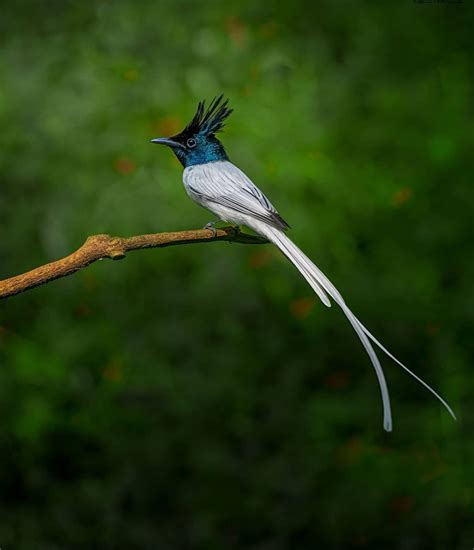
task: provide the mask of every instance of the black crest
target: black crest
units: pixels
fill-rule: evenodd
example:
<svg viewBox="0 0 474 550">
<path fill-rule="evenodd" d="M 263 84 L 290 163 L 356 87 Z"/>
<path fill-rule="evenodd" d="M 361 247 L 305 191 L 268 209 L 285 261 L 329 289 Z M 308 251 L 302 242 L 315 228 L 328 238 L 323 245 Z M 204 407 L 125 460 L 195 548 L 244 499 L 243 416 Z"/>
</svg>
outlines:
<svg viewBox="0 0 474 550">
<path fill-rule="evenodd" d="M 200 134 L 208 135 L 217 133 L 223 128 L 225 119 L 234 111 L 226 106 L 229 104 L 227 98 L 223 103 L 223 93 L 221 95 L 213 99 L 206 111 L 204 100 L 199 102 L 197 110 L 191 122 L 190 122 L 182 133 L 191 135 Z"/>
</svg>

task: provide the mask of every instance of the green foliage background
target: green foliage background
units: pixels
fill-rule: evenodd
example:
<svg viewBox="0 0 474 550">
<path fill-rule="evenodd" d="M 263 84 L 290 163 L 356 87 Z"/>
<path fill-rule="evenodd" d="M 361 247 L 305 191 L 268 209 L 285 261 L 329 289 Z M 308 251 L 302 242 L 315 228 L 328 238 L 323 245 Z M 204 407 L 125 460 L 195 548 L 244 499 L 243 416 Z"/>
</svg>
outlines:
<svg viewBox="0 0 474 550">
<path fill-rule="evenodd" d="M 295 271 L 271 248 L 223 244 L 199 245 L 133 253 L 123 262 L 102 261 L 78 274 L 0 303 L 0 546 L 4 549 L 132 548 L 273 550 L 320 548 L 466 549 L 474 546 L 473 337 L 473 90 L 472 4 L 325 0 L 317 2 L 59 1 L 39 2 L 31 0 L 3 6 L 0 21 L 0 276 L 7 277 L 71 252 L 91 233 L 127 235 L 202 227 L 211 217 L 188 200 L 181 185 L 181 169 L 169 151 L 148 144 L 150 138 L 178 131 L 193 113 L 198 100 L 224 91 L 235 109 L 223 137 L 230 156 L 267 193 L 293 228 L 290 235 L 333 280 L 360 318 L 399 357 L 443 394 L 460 416 L 455 424 L 436 400 L 387 359 L 383 359 L 393 399 L 394 433 L 383 433 L 379 391 L 370 362 L 340 309 L 323 307 Z"/>
</svg>

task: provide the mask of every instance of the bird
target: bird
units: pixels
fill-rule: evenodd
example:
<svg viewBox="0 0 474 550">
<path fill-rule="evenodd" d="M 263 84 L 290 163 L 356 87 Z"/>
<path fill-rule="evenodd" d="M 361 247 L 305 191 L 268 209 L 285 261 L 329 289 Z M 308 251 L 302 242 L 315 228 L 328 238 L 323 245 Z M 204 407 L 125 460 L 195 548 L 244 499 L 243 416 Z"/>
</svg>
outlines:
<svg viewBox="0 0 474 550">
<path fill-rule="evenodd" d="M 390 433 L 393 425 L 390 398 L 385 376 L 377 355 L 374 349 L 374 345 L 394 361 L 437 398 L 456 421 L 456 416 L 447 402 L 430 386 L 400 361 L 365 327 L 348 306 L 341 294 L 321 270 L 293 242 L 286 234 L 290 227 L 263 192 L 259 189 L 245 173 L 230 161 L 222 143 L 216 136 L 224 127 L 226 120 L 233 111 L 229 106 L 229 100 L 222 94 L 213 99 L 206 108 L 205 100 L 199 102 L 193 118 L 181 132 L 171 137 L 163 137 L 152 139 L 152 143 L 164 145 L 170 148 L 183 166 L 183 181 L 186 192 L 191 199 L 217 216 L 218 220 L 230 223 L 237 227 L 246 226 L 276 246 L 296 268 L 327 308 L 331 306 L 331 299 L 340 307 L 359 338 L 368 355 L 375 370 L 381 392 L 383 407 L 383 428 Z M 215 231 L 215 222 L 210 222 L 205 227 Z"/>
</svg>

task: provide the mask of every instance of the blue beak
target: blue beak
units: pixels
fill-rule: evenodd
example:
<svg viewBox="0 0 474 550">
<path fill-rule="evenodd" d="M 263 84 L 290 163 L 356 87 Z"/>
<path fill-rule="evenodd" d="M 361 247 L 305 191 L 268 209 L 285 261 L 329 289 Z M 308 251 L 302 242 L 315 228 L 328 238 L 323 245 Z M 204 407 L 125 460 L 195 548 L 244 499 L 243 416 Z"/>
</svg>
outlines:
<svg viewBox="0 0 474 550">
<path fill-rule="evenodd" d="M 152 143 L 154 143 L 166 145 L 170 147 L 177 147 L 185 149 L 185 147 L 180 143 L 168 138 L 156 138 L 151 140 Z"/>
</svg>

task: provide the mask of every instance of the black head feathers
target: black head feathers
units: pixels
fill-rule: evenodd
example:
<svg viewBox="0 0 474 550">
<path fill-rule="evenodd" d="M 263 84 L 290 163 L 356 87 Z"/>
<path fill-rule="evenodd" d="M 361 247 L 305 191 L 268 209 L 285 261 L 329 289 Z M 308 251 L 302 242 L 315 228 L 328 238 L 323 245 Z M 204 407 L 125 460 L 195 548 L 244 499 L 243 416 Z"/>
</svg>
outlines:
<svg viewBox="0 0 474 550">
<path fill-rule="evenodd" d="M 223 103 L 223 93 L 220 96 L 212 100 L 206 111 L 205 106 L 205 100 L 199 102 L 197 110 L 191 122 L 190 122 L 182 133 L 184 134 L 193 135 L 197 134 L 206 135 L 214 134 L 218 132 L 223 128 L 225 119 L 234 111 L 226 106 L 229 104 L 227 98 Z"/>
</svg>

